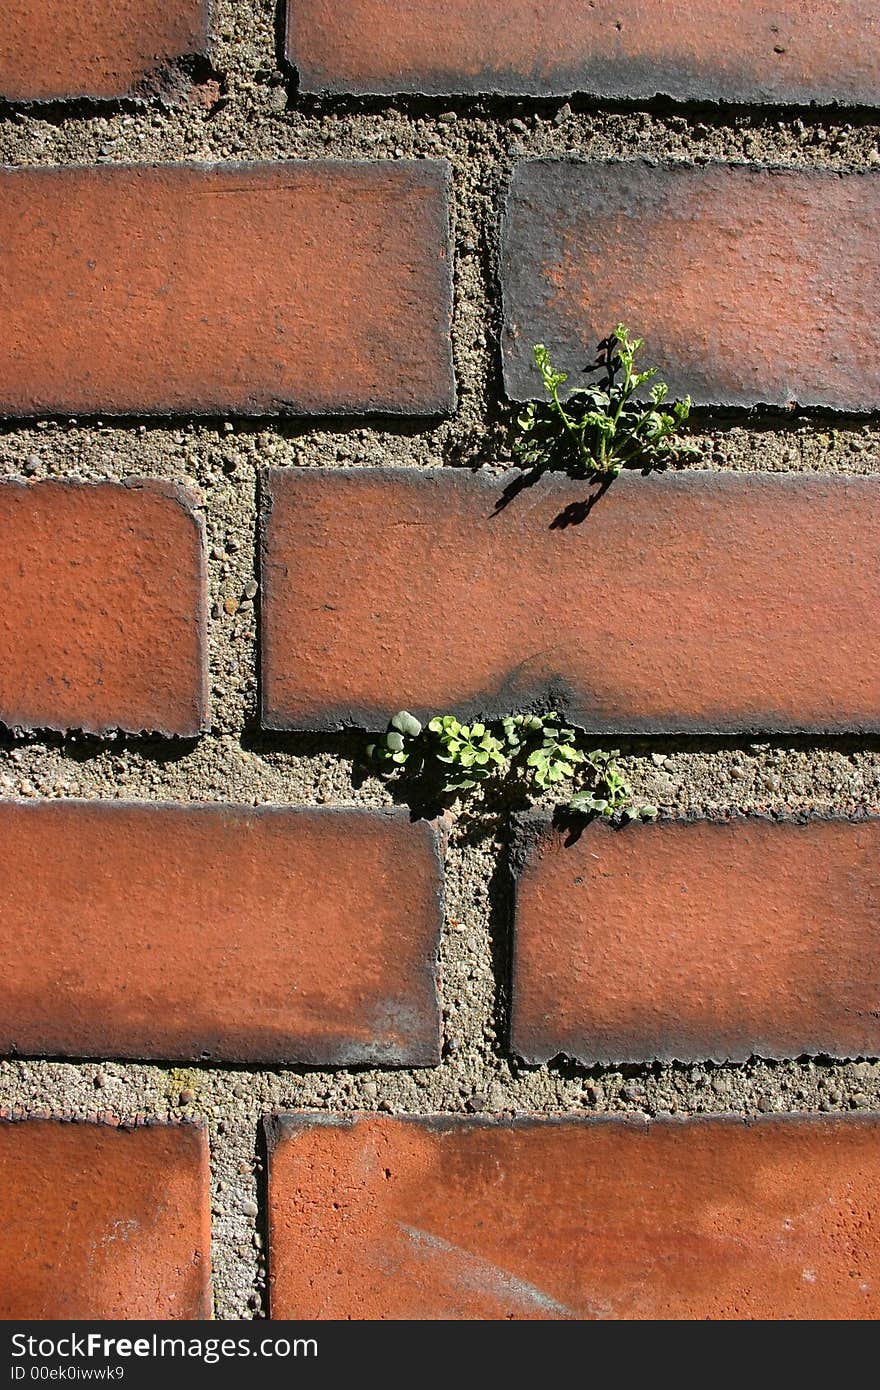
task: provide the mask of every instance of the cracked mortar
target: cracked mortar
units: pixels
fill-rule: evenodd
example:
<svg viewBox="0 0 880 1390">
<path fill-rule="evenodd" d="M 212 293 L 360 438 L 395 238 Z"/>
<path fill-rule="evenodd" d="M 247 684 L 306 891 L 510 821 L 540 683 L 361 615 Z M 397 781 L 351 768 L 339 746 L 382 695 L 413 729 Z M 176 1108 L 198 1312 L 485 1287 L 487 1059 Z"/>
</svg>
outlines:
<svg viewBox="0 0 880 1390">
<path fill-rule="evenodd" d="M 297 99 L 293 76 L 278 69 L 274 7 L 221 2 L 214 6 L 212 74 L 179 85 L 178 105 L 98 104 L 0 108 L 0 162 L 11 165 L 282 158 L 448 158 L 452 167 L 456 250 L 454 341 L 460 408 L 448 422 L 236 422 L 44 421 L 0 429 L 0 475 L 98 479 L 134 475 L 173 478 L 192 488 L 205 510 L 210 577 L 210 658 L 213 733 L 195 743 L 129 738 L 0 736 L 0 796 L 387 805 L 395 789 L 356 771 L 357 737 L 268 736 L 257 729 L 255 531 L 257 472 L 261 466 L 499 466 L 508 461 L 509 412 L 500 391 L 495 256 L 501 195 L 515 159 L 536 155 L 753 161 L 805 168 L 869 168 L 880 164 L 880 126 L 861 115 L 685 107 L 658 101 L 637 108 L 579 101 Z M 880 1108 L 880 1062 L 792 1062 L 587 1069 L 563 1062 L 528 1069 L 507 1056 L 504 1037 L 509 897 L 504 807 L 476 802 L 453 821 L 446 859 L 447 917 L 440 953 L 445 1046 L 441 1067 L 416 1071 L 194 1068 L 11 1060 L 0 1063 L 0 1105 L 21 1113 L 89 1117 L 204 1115 L 211 1128 L 214 1302 L 220 1318 L 264 1316 L 266 1311 L 263 1170 L 259 1122 L 269 1111 L 300 1108 L 429 1112 L 743 1113 Z M 880 811 L 880 740 L 630 740 L 620 745 L 635 795 L 668 811 Z M 873 418 L 699 413 L 694 423 L 703 467 L 880 474 L 880 425 Z"/>
</svg>

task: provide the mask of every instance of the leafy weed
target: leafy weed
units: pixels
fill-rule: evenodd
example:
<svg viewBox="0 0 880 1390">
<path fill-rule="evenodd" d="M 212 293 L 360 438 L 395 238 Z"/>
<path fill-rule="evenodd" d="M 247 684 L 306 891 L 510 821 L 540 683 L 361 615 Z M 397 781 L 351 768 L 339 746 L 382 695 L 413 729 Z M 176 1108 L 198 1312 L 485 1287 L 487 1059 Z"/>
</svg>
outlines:
<svg viewBox="0 0 880 1390">
<path fill-rule="evenodd" d="M 620 750 L 587 749 L 582 731 L 563 725 L 556 714 L 513 714 L 494 721 L 462 723 L 453 715 L 434 716 L 424 725 L 405 709 L 394 715 L 382 737 L 366 746 L 367 759 L 375 769 L 385 774 L 402 774 L 434 784 L 444 793 L 468 792 L 486 782 L 516 780 L 539 793 L 564 784 L 572 789 L 567 808 L 578 815 L 651 819 L 658 814 L 656 806 L 634 806 L 631 790 L 617 765 Z"/>
<path fill-rule="evenodd" d="M 576 473 L 614 478 L 628 464 L 654 469 L 699 453 L 698 447 L 678 434 L 690 414 L 691 398 L 668 403 L 668 386 L 658 381 L 651 388 L 647 402 L 635 400 L 639 390 L 656 376 L 658 368 L 637 369 L 635 360 L 645 340 L 631 337 L 629 329 L 619 323 L 611 337 L 601 344 L 595 368 L 603 373 L 598 383 L 570 393 L 563 402 L 560 392 L 568 375 L 553 368 L 547 348 L 541 343 L 534 347 L 534 358 L 549 400 L 530 403 L 517 421 L 519 432 L 512 449 L 518 462 L 528 467 L 565 469 Z"/>
</svg>

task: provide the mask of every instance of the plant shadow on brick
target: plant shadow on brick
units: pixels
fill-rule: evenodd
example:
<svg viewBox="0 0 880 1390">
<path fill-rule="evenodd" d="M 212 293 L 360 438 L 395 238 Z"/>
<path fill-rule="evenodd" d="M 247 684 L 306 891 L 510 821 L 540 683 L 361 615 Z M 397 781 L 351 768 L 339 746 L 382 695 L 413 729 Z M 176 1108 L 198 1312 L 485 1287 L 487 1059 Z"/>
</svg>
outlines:
<svg viewBox="0 0 880 1390">
<path fill-rule="evenodd" d="M 651 387 L 646 401 L 638 395 L 657 374 L 657 367 L 638 370 L 635 362 L 645 340 L 630 335 L 630 330 L 620 322 L 612 334 L 598 344 L 597 358 L 590 369 L 600 374 L 595 384 L 570 393 L 564 400 L 560 393 L 568 375 L 555 369 L 544 344 L 534 346 L 534 357 L 548 400 L 531 402 L 516 419 L 512 449 L 514 461 L 528 472 L 507 487 L 495 510 L 506 506 L 520 491 L 538 481 L 545 471 L 561 471 L 599 483 L 601 488 L 582 504 L 572 505 L 553 522 L 554 529 L 581 522 L 623 468 L 658 469 L 699 454 L 697 445 L 681 437 L 680 431 L 691 411 L 691 397 L 667 403 L 668 385 L 658 381 Z"/>
<path fill-rule="evenodd" d="M 618 767 L 619 751 L 589 748 L 583 731 L 562 724 L 555 712 L 514 714 L 493 720 L 463 724 L 452 714 L 436 716 L 424 724 L 404 709 L 393 716 L 384 734 L 365 748 L 367 763 L 381 774 L 396 776 L 416 805 L 441 807 L 446 801 L 480 789 L 505 788 L 523 806 L 553 788 L 569 793 L 565 811 L 577 817 L 599 816 L 627 821 L 656 817 L 657 807 L 634 805 L 630 789 Z"/>
</svg>

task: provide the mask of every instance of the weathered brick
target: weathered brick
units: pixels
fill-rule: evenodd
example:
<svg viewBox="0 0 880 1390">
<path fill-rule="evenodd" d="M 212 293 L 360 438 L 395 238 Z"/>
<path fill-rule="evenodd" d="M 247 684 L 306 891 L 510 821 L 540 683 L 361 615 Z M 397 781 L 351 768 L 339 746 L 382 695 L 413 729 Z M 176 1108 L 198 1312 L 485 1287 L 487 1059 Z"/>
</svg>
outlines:
<svg viewBox="0 0 880 1390">
<path fill-rule="evenodd" d="M 298 69 L 301 90 L 312 92 L 567 95 L 580 91 L 599 96 L 637 99 L 662 94 L 679 99 L 760 103 L 880 103 L 880 25 L 874 0 L 838 0 L 815 7 L 796 0 L 733 4 L 728 0 L 697 0 L 671 15 L 668 0 L 645 0 L 629 12 L 615 0 L 512 0 L 444 0 L 287 0 L 287 54 Z"/>
<path fill-rule="evenodd" d="M 0 720 L 8 726 L 62 730 L 76 728 L 99 734 L 117 728 L 130 732 L 150 731 L 193 737 L 206 727 L 208 704 L 206 664 L 206 584 L 203 525 L 192 498 L 183 488 L 160 481 L 85 484 L 52 480 L 26 484 L 4 479 L 0 487 Z"/>
<path fill-rule="evenodd" d="M 248 165 L 194 165 L 0 169 L 0 241 L 4 254 L 4 290 L 0 303 L 0 411 L 6 414 L 320 413 L 382 411 L 430 415 L 453 407 L 454 389 L 451 361 L 447 165 L 425 160 L 364 163 L 314 160 Z"/>
<path fill-rule="evenodd" d="M 649 1123 L 576 1119 L 512 1122 L 435 1118 L 414 1120 L 303 1115 L 282 1118 L 271 1127 L 269 1219 L 273 1317 L 348 1319 L 873 1319 L 880 1313 L 880 1225 L 875 1198 L 880 1171 L 880 1116 L 770 1118 L 751 1123 L 729 1118 Z"/>
<path fill-rule="evenodd" d="M 101 1124 L 32 1119 L 13 1122 L 0 1118 L 0 1318 L 9 1320 L 152 1319 L 190 1320 L 211 1318 L 209 1172 L 207 1136 L 202 1125 L 157 1123 L 130 1129 Z"/>
<path fill-rule="evenodd" d="M 174 71 L 181 59 L 208 53 L 208 0 L 77 0 L 77 4 L 60 4 L 55 0 L 8 0 L 4 6 L 3 43 L 0 49 L 0 98 L 9 101 L 44 101 L 71 98 L 118 98 L 163 92 L 174 80 Z"/>
<path fill-rule="evenodd" d="M 645 359 L 658 364 L 674 395 L 690 394 L 696 403 L 737 406 L 798 404 L 857 411 L 875 410 L 880 404 L 880 264 L 874 250 L 880 211 L 880 173 L 778 170 L 711 165 L 697 168 L 643 163 L 585 163 L 562 161 L 525 161 L 514 170 L 503 230 L 504 370 L 508 393 L 517 400 L 542 394 L 532 355 L 533 344 L 546 343 L 557 366 L 570 372 L 568 389 L 584 383 L 584 368 L 595 360 L 596 344 L 621 320 L 647 339 Z"/>
<path fill-rule="evenodd" d="M 271 470 L 266 478 L 262 570 L 263 720 L 271 728 L 331 729 L 350 724 L 378 730 L 395 710 L 492 715 L 547 702 L 598 733 L 880 730 L 880 483 L 877 479 L 687 471 L 656 475 L 623 474 L 605 493 L 555 473 L 517 494 L 523 475 L 476 474 L 459 470 Z"/>
<path fill-rule="evenodd" d="M 407 812 L 74 801 L 0 802 L 0 857 L 4 865 L 0 905 L 0 1053 L 266 1063 L 428 1065 L 440 1060 L 436 964 L 441 916 L 441 871 L 435 834 L 427 822 L 411 823 Z"/>
<path fill-rule="evenodd" d="M 815 819 L 804 823 L 740 817 L 729 821 L 679 820 L 633 826 L 622 831 L 594 821 L 576 838 L 540 821 L 525 828 L 525 860 L 517 874 L 511 1036 L 513 1050 L 530 1063 L 544 1062 L 561 1053 L 588 1063 L 739 1061 L 752 1057 L 793 1058 L 806 1054 L 846 1058 L 880 1055 L 880 820 Z"/>
</svg>

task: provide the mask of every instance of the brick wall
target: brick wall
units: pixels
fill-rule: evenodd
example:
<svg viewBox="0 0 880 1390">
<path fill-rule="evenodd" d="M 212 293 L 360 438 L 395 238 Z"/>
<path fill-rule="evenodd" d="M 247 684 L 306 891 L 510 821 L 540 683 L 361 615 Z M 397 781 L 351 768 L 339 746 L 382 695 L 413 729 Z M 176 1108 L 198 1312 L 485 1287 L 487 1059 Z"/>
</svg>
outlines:
<svg viewBox="0 0 880 1390">
<path fill-rule="evenodd" d="M 21 0 L 0 63 L 0 1317 L 876 1318 L 880 1312 L 880 852 L 880 272 L 880 22 L 869 0 L 741 5 L 697 0 L 672 24 L 666 6 L 554 1 L 470 0 L 230 0 L 70 7 Z M 432 811 L 363 768 L 364 739 L 396 710 L 495 715 L 552 704 L 620 755 L 636 796 L 660 806 L 656 824 L 560 831 L 549 793 L 529 808 L 506 792 Z M 623 317 L 676 392 L 693 395 L 696 457 L 669 473 L 628 472 L 604 492 L 559 472 L 521 489 L 509 448 L 514 404 L 534 394 L 530 346 L 543 339 L 576 382 L 599 338 Z"/>
</svg>

